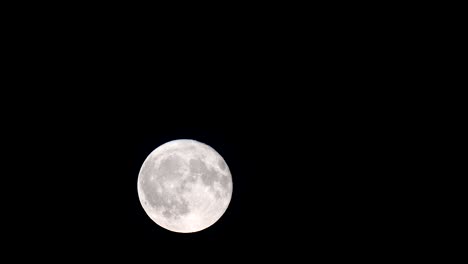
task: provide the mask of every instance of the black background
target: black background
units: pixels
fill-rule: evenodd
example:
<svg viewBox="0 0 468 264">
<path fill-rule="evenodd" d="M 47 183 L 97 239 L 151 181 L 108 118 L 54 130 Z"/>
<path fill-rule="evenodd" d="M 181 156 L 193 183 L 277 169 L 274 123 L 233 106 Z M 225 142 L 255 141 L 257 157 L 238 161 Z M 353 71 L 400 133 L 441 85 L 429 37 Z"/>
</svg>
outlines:
<svg viewBox="0 0 468 264">
<path fill-rule="evenodd" d="M 62 24 L 53 19 L 47 24 L 28 23 L 23 39 L 15 39 L 16 57 L 8 69 L 15 71 L 12 94 L 4 97 L 5 103 L 5 145 L 12 148 L 5 152 L 14 162 L 15 171 L 4 186 L 5 204 L 13 210 L 6 217 L 12 221 L 3 228 L 13 246 L 33 248 L 35 256 L 116 259 L 127 257 L 155 261 L 161 258 L 181 260 L 242 260 L 247 256 L 268 257 L 282 255 L 292 258 L 339 258 L 386 250 L 388 238 L 394 235 L 403 219 L 391 214 L 398 193 L 392 193 L 392 185 L 404 182 L 394 174 L 395 164 L 408 161 L 395 154 L 400 144 L 398 138 L 407 131 L 392 126 L 394 111 L 400 107 L 392 101 L 393 73 L 378 66 L 378 61 L 387 60 L 393 51 L 383 52 L 378 35 L 373 35 L 371 45 L 365 40 L 366 34 L 347 28 L 348 24 L 315 18 L 316 27 L 281 27 L 282 23 L 271 24 L 249 23 L 240 28 L 236 23 L 200 30 L 206 27 L 172 21 L 170 27 L 144 27 L 151 17 L 134 15 L 130 24 L 122 20 L 117 24 L 91 23 L 85 27 L 79 23 Z M 177 234 L 159 227 L 146 215 L 139 202 L 136 187 L 139 169 L 149 153 L 164 142 L 182 138 L 195 139 L 213 147 L 224 157 L 232 173 L 234 189 L 231 203 L 222 218 L 210 228 L 194 234 Z"/>
<path fill-rule="evenodd" d="M 22 138 L 28 143 L 19 156 L 27 155 L 31 161 L 18 165 L 29 172 L 14 180 L 26 187 L 18 200 L 29 208 L 15 207 L 24 216 L 15 222 L 27 241 L 71 255 L 101 257 L 137 256 L 150 259 L 151 251 L 160 257 L 202 259 L 208 254 L 237 257 L 247 254 L 262 255 L 274 251 L 284 254 L 292 251 L 304 254 L 311 251 L 322 257 L 337 251 L 353 254 L 376 247 L 375 241 L 379 241 L 392 227 L 385 224 L 391 216 L 384 213 L 385 199 L 381 199 L 389 184 L 386 180 L 388 170 L 376 148 L 383 145 L 377 135 L 380 128 L 371 119 L 379 117 L 357 112 L 352 99 L 342 100 L 334 93 L 292 91 L 287 86 L 269 81 L 253 95 L 251 85 L 222 88 L 222 80 L 208 88 L 197 82 L 186 82 L 178 87 L 152 79 L 145 82 L 152 92 L 137 92 L 123 84 L 120 93 L 115 90 L 97 97 L 87 94 L 76 95 L 73 102 L 56 102 L 46 111 L 29 112 Z M 232 200 L 226 212 L 220 220 L 208 229 L 192 234 L 173 233 L 158 226 L 147 216 L 139 202 L 136 187 L 139 170 L 147 155 L 158 146 L 168 141 L 183 138 L 195 139 L 210 145 L 224 157 L 232 173 L 234 188 Z"/>
</svg>

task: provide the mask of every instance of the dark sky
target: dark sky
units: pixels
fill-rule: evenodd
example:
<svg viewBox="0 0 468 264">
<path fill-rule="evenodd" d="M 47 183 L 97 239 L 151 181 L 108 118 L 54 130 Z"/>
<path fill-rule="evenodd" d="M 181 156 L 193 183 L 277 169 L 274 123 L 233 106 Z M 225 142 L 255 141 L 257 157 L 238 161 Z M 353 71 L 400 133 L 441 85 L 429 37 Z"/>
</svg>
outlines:
<svg viewBox="0 0 468 264">
<path fill-rule="evenodd" d="M 425 187 L 429 175 L 434 174 L 435 185 L 447 175 L 446 169 L 436 173 L 432 168 L 442 165 L 429 159 L 435 151 L 433 140 L 446 137 L 429 134 L 444 128 L 434 122 L 434 117 L 445 119 L 435 91 L 430 91 L 423 82 L 440 76 L 430 74 L 434 58 L 423 29 L 425 21 L 417 18 L 424 6 L 412 9 L 405 6 L 329 2 L 330 7 L 287 5 L 270 2 L 245 5 L 181 4 L 171 7 L 135 5 L 116 2 L 89 5 L 22 4 L 15 10 L 5 7 L 2 82 L 0 101 L 0 145 L 2 152 L 1 216 L 0 239 L 3 253 L 10 253 L 16 262 L 44 261 L 91 263 L 204 263 L 209 262 L 264 263 L 341 262 L 364 258 L 378 260 L 413 250 L 420 240 L 433 241 L 428 220 L 441 215 L 431 209 L 434 203 L 445 208 L 445 203 L 427 198 L 433 194 L 443 196 L 437 188 Z M 193 139 L 208 144 L 224 157 L 233 176 L 233 197 L 225 215 L 210 228 L 194 234 L 173 233 L 158 226 L 147 216 L 139 202 L 136 185 L 139 169 L 149 153 L 164 142 L 182 138 Z M 431 214 L 416 217 L 425 206 Z M 422 190 L 431 194 L 418 194 Z"/>
<path fill-rule="evenodd" d="M 104 258 L 126 256 L 141 257 L 156 262 L 158 257 L 221 260 L 217 256 L 242 260 L 247 255 L 334 256 L 373 249 L 394 227 L 382 221 L 393 216 L 382 211 L 388 199 L 384 194 L 388 190 L 393 160 L 383 155 L 381 151 L 398 145 L 397 136 L 404 132 L 393 129 L 389 120 L 388 93 L 375 92 L 388 81 L 371 68 L 361 71 L 354 52 L 347 52 L 325 41 L 313 47 L 294 45 L 277 54 L 272 41 L 235 42 L 226 35 L 210 46 L 192 44 L 190 50 L 185 48 L 184 42 L 168 41 L 156 49 L 153 44 L 142 39 L 115 41 L 97 29 L 95 38 L 107 39 L 94 45 L 68 37 L 79 49 L 71 45 L 42 46 L 37 41 L 37 50 L 24 49 L 23 55 L 32 63 L 18 65 L 26 68 L 15 80 L 16 93 L 3 100 L 14 103 L 5 109 L 4 141 L 12 150 L 5 151 L 17 169 L 6 178 L 13 182 L 3 186 L 11 224 L 5 227 L 13 245 L 44 249 L 37 252 L 46 256 L 62 253 L 68 256 L 87 258 L 93 255 Z M 224 157 L 233 175 L 233 196 L 227 211 L 217 223 L 202 232 L 187 235 L 169 232 L 152 222 L 139 203 L 136 186 L 139 169 L 149 153 L 164 142 L 183 138 L 194 139 L 210 145 Z M 22 87 L 46 87 L 25 92 Z M 249 39 L 261 38 L 253 29 Z M 225 41 L 237 48 L 225 50 Z M 43 50 L 54 50 L 55 57 Z M 48 38 L 44 32 L 36 38 Z M 116 43 L 130 46 L 117 48 Z M 135 37 L 147 35 L 135 32 Z"/>
<path fill-rule="evenodd" d="M 27 206 L 27 213 L 16 206 L 26 243 L 39 244 L 73 255 L 82 256 L 120 256 L 115 254 L 144 257 L 149 260 L 155 257 L 168 257 L 204 259 L 213 253 L 240 259 L 243 254 L 259 255 L 295 251 L 304 254 L 311 249 L 318 254 L 369 246 L 381 228 L 376 224 L 382 216 L 377 213 L 379 204 L 370 197 L 379 191 L 380 181 L 372 178 L 373 149 L 366 143 L 369 126 L 347 109 L 351 105 L 339 100 L 336 95 L 313 93 L 284 94 L 284 88 L 252 94 L 248 91 L 232 89 L 227 90 L 214 86 L 212 91 L 193 89 L 187 93 L 172 85 L 155 87 L 151 93 L 111 92 L 103 96 L 77 95 L 71 103 L 57 103 L 49 110 L 32 113 L 26 126 L 33 127 L 37 132 L 22 131 L 27 147 L 31 147 L 32 154 L 23 149 L 19 155 L 28 155 L 32 161 L 25 166 L 27 178 L 16 181 L 27 185 L 19 200 Z M 146 156 L 154 149 L 165 142 L 181 138 L 195 139 L 210 145 L 224 157 L 232 172 L 234 188 L 232 200 L 226 212 L 218 222 L 204 231 L 192 234 L 173 233 L 158 226 L 146 215 L 138 200 L 136 184 L 139 170 Z M 378 182 L 371 190 L 369 181 Z"/>
</svg>

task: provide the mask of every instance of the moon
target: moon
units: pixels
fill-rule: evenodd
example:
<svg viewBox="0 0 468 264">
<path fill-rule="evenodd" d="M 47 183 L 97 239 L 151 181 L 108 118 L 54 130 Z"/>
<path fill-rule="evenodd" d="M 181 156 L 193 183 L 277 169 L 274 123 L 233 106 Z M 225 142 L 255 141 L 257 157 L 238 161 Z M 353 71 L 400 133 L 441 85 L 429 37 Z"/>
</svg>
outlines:
<svg viewBox="0 0 468 264">
<path fill-rule="evenodd" d="M 147 215 L 158 225 L 173 232 L 184 233 L 198 232 L 209 227 L 219 220 L 226 210 L 232 197 L 233 186 L 231 173 L 225 161 L 220 154 L 208 145 L 194 140 L 180 139 L 168 142 L 156 148 L 145 160 L 139 172 L 137 188 L 140 202 Z"/>
</svg>

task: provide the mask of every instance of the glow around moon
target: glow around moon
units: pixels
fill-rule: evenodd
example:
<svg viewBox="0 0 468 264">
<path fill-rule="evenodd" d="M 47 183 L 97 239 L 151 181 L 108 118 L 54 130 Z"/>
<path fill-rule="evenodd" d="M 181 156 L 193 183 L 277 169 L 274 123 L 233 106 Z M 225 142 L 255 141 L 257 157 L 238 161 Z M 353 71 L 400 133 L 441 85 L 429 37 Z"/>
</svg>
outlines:
<svg viewBox="0 0 468 264">
<path fill-rule="evenodd" d="M 203 143 L 193 140 L 182 139 L 168 142 L 158 147 L 147 157 L 142 166 L 138 178 L 138 193 L 140 201 L 145 211 L 152 220 L 160 226 L 171 231 L 183 233 L 197 232 L 210 226 L 220 219 L 226 210 L 230 202 L 233 188 L 231 174 L 227 165 L 222 157 L 211 147 Z"/>
</svg>

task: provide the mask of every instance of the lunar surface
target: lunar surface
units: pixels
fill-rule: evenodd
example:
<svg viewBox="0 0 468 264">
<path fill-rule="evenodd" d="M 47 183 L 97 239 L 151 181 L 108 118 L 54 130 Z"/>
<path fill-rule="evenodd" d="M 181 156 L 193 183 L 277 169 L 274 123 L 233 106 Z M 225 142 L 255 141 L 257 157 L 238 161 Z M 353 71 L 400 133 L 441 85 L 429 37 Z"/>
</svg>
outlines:
<svg viewBox="0 0 468 264">
<path fill-rule="evenodd" d="M 168 142 L 155 149 L 145 160 L 139 173 L 137 186 L 140 201 L 145 211 L 152 220 L 160 226 L 171 231 L 182 233 L 196 232 L 207 228 L 219 220 L 226 210 L 230 202 L 233 188 L 231 173 L 224 159 L 211 147 L 198 141 L 182 139 Z"/>
</svg>

